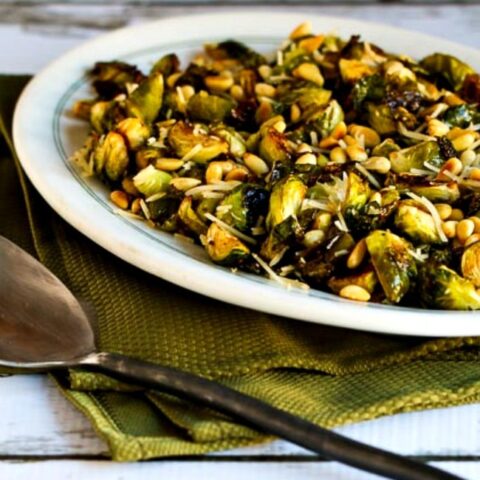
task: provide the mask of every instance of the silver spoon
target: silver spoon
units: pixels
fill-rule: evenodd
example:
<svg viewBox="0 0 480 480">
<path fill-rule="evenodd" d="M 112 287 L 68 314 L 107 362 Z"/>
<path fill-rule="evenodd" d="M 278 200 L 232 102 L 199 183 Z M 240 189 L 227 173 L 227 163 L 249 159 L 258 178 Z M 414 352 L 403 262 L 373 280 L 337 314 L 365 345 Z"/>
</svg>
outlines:
<svg viewBox="0 0 480 480">
<path fill-rule="evenodd" d="M 163 391 L 198 402 L 234 417 L 261 431 L 281 437 L 333 460 L 389 478 L 403 480 L 459 480 L 459 477 L 407 458 L 354 441 L 215 382 L 183 371 L 146 362 L 119 354 L 96 351 L 94 334 L 86 313 L 71 292 L 46 268 L 26 252 L 0 235 L 0 366 L 44 371 L 77 367 L 107 374 L 120 380 Z"/>
</svg>

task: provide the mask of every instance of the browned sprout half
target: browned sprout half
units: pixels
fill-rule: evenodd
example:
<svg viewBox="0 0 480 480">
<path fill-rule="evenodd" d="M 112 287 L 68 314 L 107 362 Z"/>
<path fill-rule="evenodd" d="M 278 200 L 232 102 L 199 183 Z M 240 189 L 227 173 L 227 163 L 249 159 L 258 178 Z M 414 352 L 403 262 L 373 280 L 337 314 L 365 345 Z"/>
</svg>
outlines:
<svg viewBox="0 0 480 480">
<path fill-rule="evenodd" d="M 248 247 L 236 237 L 215 223 L 212 223 L 208 229 L 206 236 L 206 250 L 213 262 L 227 266 L 237 266 L 250 256 L 250 251 Z"/>
<path fill-rule="evenodd" d="M 472 282 L 477 288 L 480 287 L 480 242 L 476 242 L 466 248 L 462 256 L 461 263 L 461 267 L 463 276 Z"/>
<path fill-rule="evenodd" d="M 159 71 L 150 75 L 149 77 L 142 81 L 129 97 L 126 104 L 127 110 L 130 115 L 141 119 L 147 123 L 152 123 L 157 117 L 163 104 L 164 84 L 163 76 Z"/>
<path fill-rule="evenodd" d="M 104 173 L 110 180 L 115 181 L 120 179 L 124 174 L 129 162 L 128 150 L 124 138 L 120 134 L 113 132 L 109 132 L 97 145 L 94 152 L 94 159 L 95 171 L 97 174 Z"/>
</svg>

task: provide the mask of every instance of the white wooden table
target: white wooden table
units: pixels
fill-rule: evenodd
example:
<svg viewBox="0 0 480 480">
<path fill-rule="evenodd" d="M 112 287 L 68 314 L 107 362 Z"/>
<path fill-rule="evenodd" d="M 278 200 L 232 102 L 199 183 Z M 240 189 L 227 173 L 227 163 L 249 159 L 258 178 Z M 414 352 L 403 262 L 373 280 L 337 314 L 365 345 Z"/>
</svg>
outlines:
<svg viewBox="0 0 480 480">
<path fill-rule="evenodd" d="M 0 479 L 69 479 L 73 480 L 94 479 L 108 480 L 133 478 L 152 479 L 242 479 L 246 478 L 279 479 L 367 480 L 375 477 L 333 463 L 320 460 L 308 452 L 281 440 L 265 446 L 225 452 L 192 460 L 164 460 L 133 464 L 116 464 L 105 459 L 106 447 L 97 437 L 86 419 L 67 402 L 45 376 L 29 375 L 0 378 Z M 133 6 L 115 4 L 61 5 L 38 2 L 37 6 L 15 6 L 13 2 L 1 1 L 0 6 L 0 68 L 1 72 L 22 73 L 35 72 L 56 56 L 86 39 L 109 29 L 158 17 L 200 11 L 210 11 L 237 7 Z M 337 429 L 343 433 L 362 441 L 427 461 L 471 480 L 480 478 L 480 404 L 453 408 L 399 415 Z M 480 45 L 480 6 L 360 5 L 344 6 L 290 6 L 291 11 L 347 16 L 380 21 L 453 39 L 474 46 Z"/>
</svg>

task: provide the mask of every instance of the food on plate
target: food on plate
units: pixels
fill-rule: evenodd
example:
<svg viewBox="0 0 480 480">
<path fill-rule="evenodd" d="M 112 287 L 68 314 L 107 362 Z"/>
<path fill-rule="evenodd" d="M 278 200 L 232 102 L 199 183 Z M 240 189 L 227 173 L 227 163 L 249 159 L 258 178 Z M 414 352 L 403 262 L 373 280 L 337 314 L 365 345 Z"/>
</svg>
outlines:
<svg viewBox="0 0 480 480">
<path fill-rule="evenodd" d="M 288 288 L 316 288 L 353 300 L 426 308 L 470 310 L 480 309 L 480 207 L 480 76 L 468 64 L 448 54 L 434 53 L 422 59 L 391 53 L 354 35 L 348 41 L 331 34 L 314 34 L 308 21 L 295 29 L 274 54 L 265 56 L 234 39 L 207 45 L 183 70 L 175 53 L 163 56 L 146 72 L 122 61 L 99 61 L 89 72 L 95 98 L 79 101 L 72 107 L 76 116 L 90 122 L 90 132 L 83 146 L 72 157 L 87 173 L 101 178 L 111 190 L 111 200 L 122 215 L 146 220 L 151 226 L 174 234 L 180 239 L 202 245 L 213 262 L 228 268 L 268 276 Z"/>
</svg>

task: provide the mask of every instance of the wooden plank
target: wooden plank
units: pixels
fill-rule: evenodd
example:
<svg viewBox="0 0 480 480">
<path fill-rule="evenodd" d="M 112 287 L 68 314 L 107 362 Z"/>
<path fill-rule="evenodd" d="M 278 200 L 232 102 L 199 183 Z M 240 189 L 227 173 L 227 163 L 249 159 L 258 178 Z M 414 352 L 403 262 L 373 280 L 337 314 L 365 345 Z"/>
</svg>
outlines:
<svg viewBox="0 0 480 480">
<path fill-rule="evenodd" d="M 53 383 L 47 377 L 40 375 L 24 375 L 0 378 L 0 457 L 61 456 L 101 455 L 106 453 L 106 446 L 96 435 L 86 418 L 62 397 Z M 407 455 L 443 457 L 480 457 L 480 404 L 453 408 L 411 413 L 386 417 L 372 421 L 341 427 L 338 431 L 358 440 Z M 270 444 L 215 453 L 221 457 L 250 456 L 280 456 L 311 457 L 310 452 L 284 441 L 276 441 Z"/>
<path fill-rule="evenodd" d="M 179 462 L 173 461 L 124 464 L 98 461 L 45 461 L 24 463 L 0 462 L 0 478 L 12 480 L 46 480 L 62 480 L 66 478 L 70 480 L 83 480 L 87 479 L 104 480 L 136 479 L 149 480 L 168 479 L 183 480 L 215 478 L 233 480 L 243 480 L 247 478 L 258 478 L 264 480 L 295 480 L 299 478 L 303 480 L 375 480 L 379 477 L 334 463 L 326 462 L 217 462 Z M 474 480 L 479 478 L 480 470 L 480 462 L 438 462 L 432 463 L 438 467 L 461 476 L 467 480 Z"/>
</svg>

